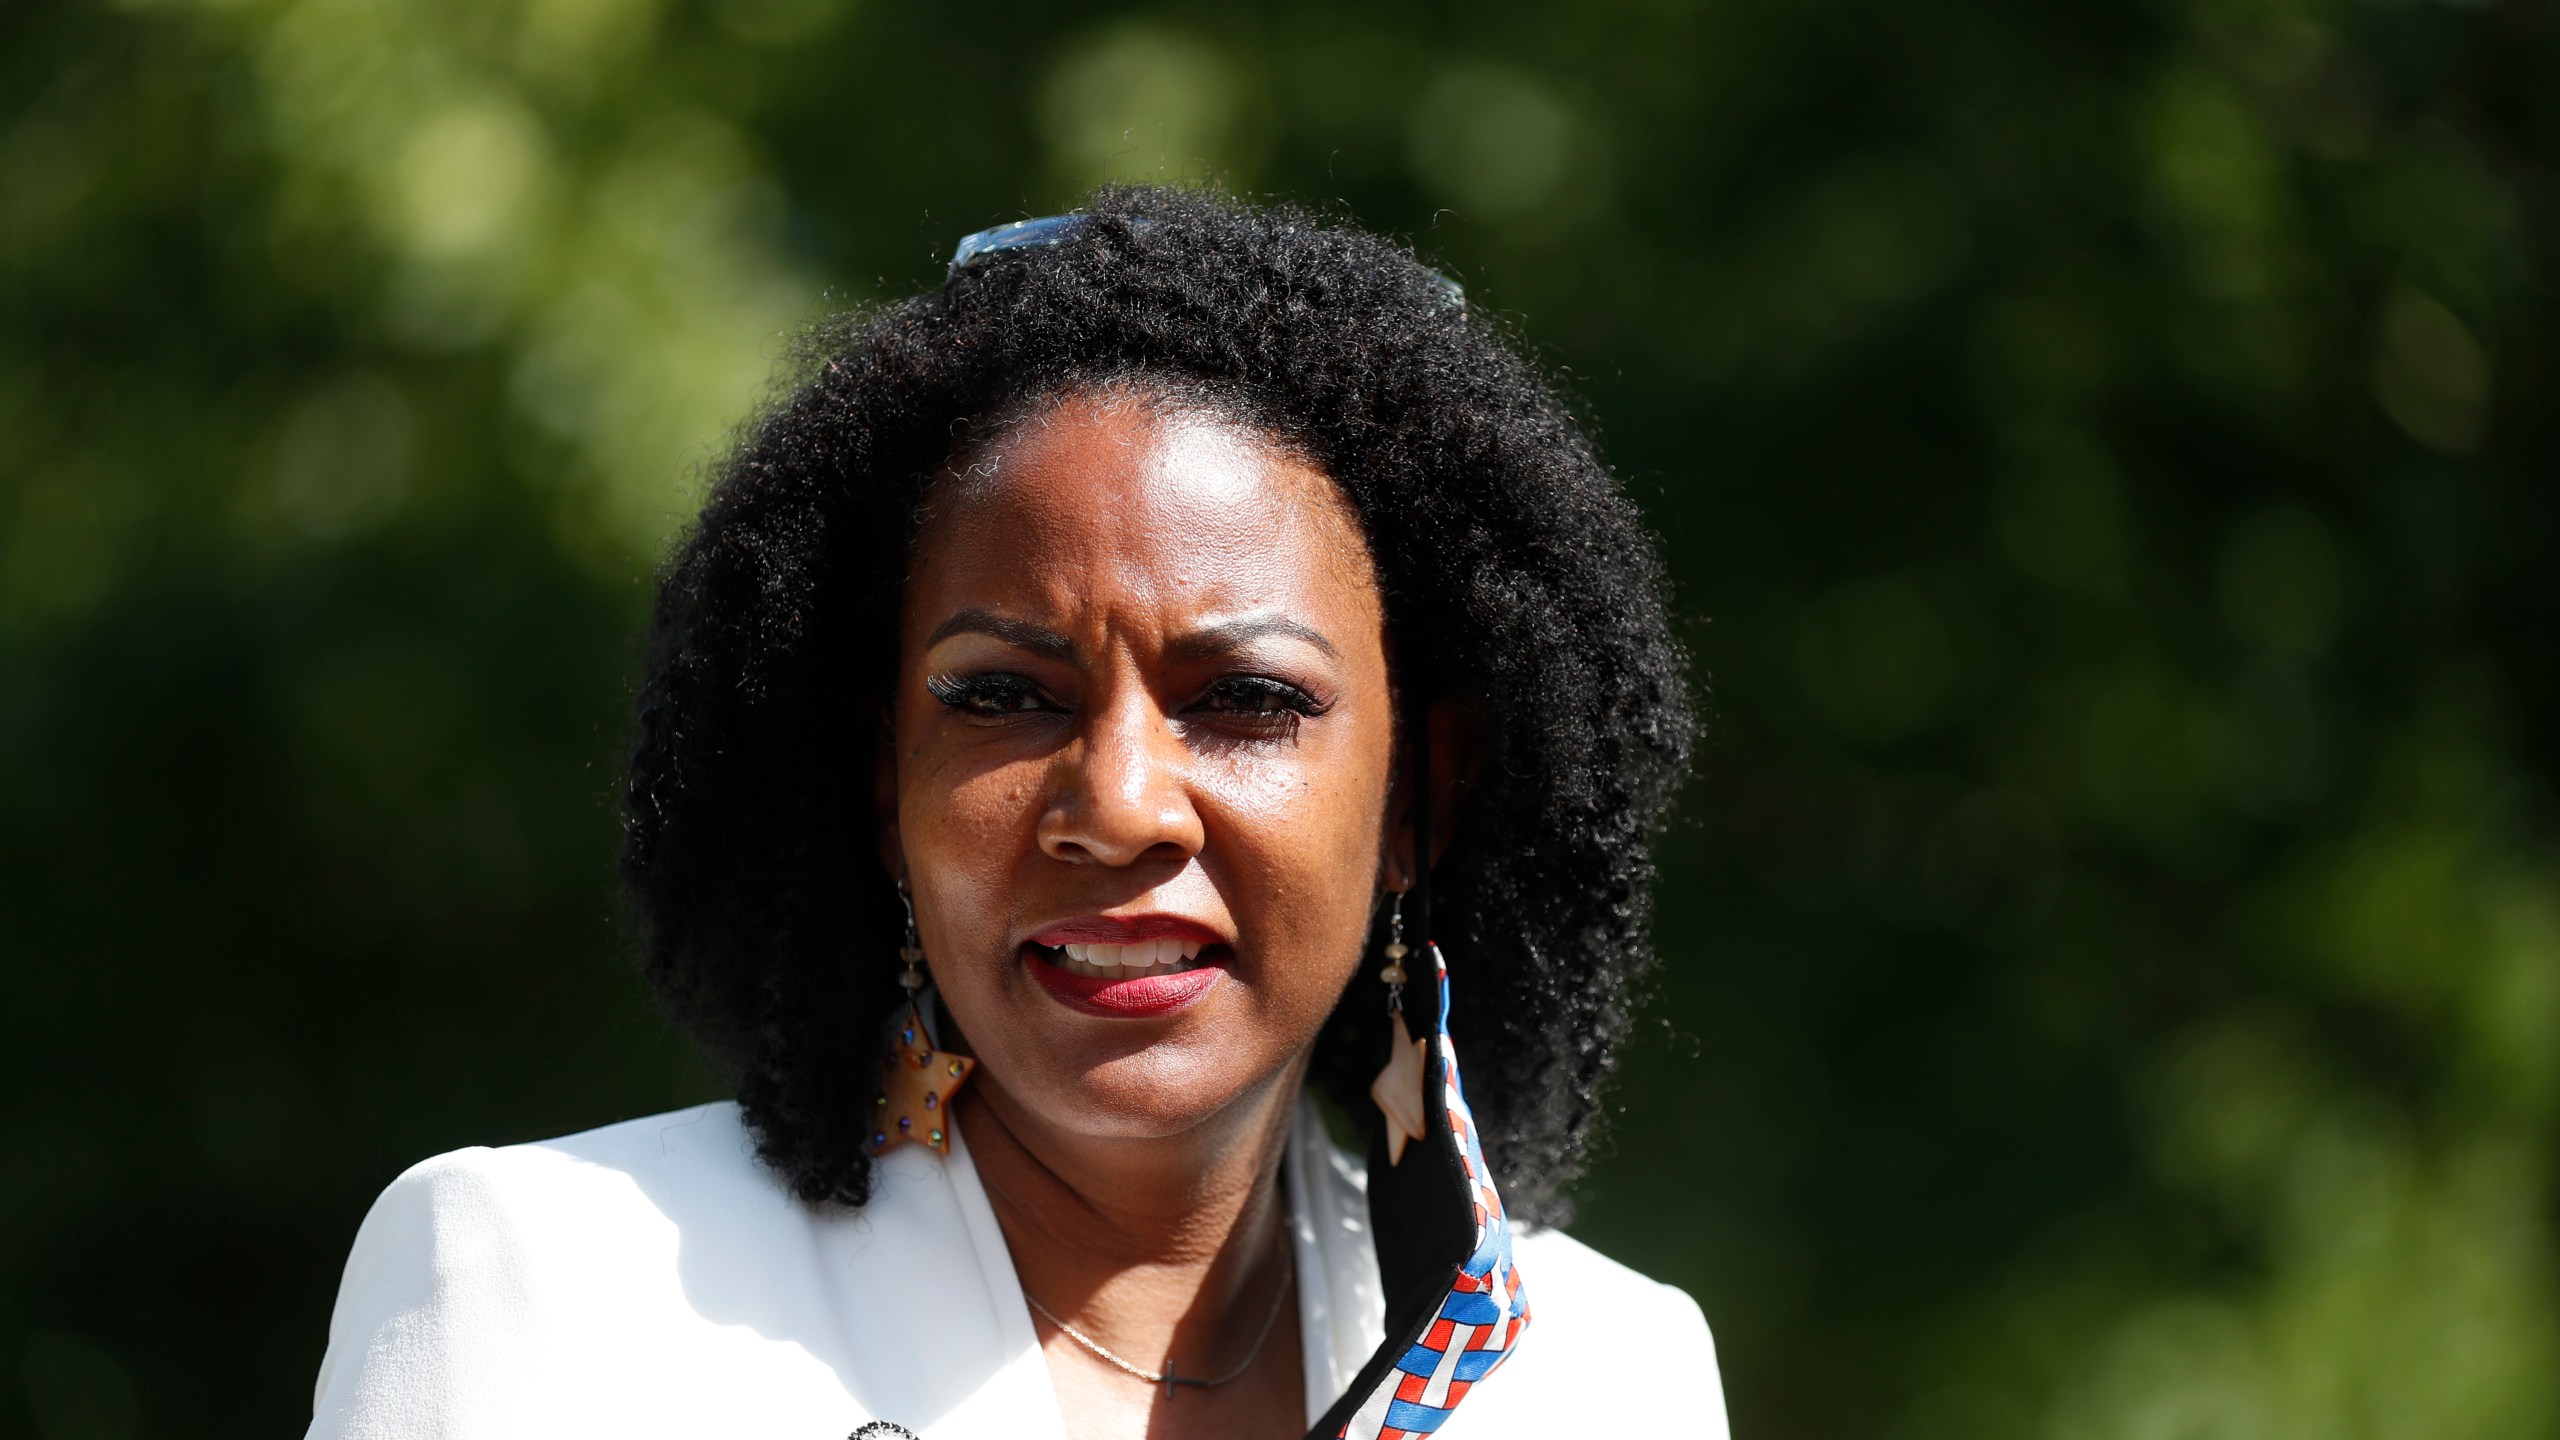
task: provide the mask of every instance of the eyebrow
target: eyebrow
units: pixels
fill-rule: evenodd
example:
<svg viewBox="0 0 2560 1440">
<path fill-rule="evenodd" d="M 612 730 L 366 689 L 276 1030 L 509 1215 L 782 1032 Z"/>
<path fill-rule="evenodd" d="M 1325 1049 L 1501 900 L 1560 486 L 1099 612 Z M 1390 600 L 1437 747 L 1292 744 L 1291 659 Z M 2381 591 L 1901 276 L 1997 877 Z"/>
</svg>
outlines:
<svg viewBox="0 0 2560 1440">
<path fill-rule="evenodd" d="M 1206 658 L 1242 647 L 1243 643 L 1269 635 L 1299 639 L 1338 659 L 1339 652 L 1327 636 L 1302 622 L 1281 615 L 1254 615 L 1213 623 L 1172 639 L 1166 647 L 1169 658 L 1184 661 Z"/>
<path fill-rule="evenodd" d="M 1178 661 L 1193 661 L 1232 651 L 1252 640 L 1269 636 L 1294 637 L 1338 659 L 1338 649 L 1323 633 L 1299 621 L 1280 615 L 1253 615 L 1213 623 L 1174 638 L 1166 646 L 1168 658 Z M 1074 645 L 1067 637 L 1030 622 L 1008 618 L 980 607 L 968 607 L 954 614 L 926 637 L 927 648 L 958 634 L 983 634 L 1032 654 L 1062 662 L 1074 660 Z"/>
<path fill-rule="evenodd" d="M 959 611 L 940 625 L 926 639 L 927 648 L 955 635 L 971 633 L 987 635 L 1014 647 L 1045 658 L 1066 662 L 1074 660 L 1073 643 L 1064 636 L 1032 623 L 1004 617 L 979 607 L 971 607 Z"/>
</svg>

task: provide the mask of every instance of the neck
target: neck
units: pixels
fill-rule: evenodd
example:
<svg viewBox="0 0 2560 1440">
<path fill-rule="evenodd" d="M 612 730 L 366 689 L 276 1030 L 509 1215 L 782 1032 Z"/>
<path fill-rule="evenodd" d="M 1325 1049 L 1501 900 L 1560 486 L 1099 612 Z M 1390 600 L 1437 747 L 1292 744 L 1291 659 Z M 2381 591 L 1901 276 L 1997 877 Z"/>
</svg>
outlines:
<svg viewBox="0 0 2560 1440">
<path fill-rule="evenodd" d="M 1207 1121 L 1173 1137 L 1141 1139 L 1080 1135 L 1049 1126 L 997 1083 L 972 1085 L 954 1109 L 1027 1293 L 1065 1319 L 1144 1364 L 1169 1354 L 1191 1373 L 1225 1364 L 1263 1313 L 1263 1304 L 1288 1273 L 1277 1178 L 1304 1069 L 1302 1062 Z"/>
</svg>

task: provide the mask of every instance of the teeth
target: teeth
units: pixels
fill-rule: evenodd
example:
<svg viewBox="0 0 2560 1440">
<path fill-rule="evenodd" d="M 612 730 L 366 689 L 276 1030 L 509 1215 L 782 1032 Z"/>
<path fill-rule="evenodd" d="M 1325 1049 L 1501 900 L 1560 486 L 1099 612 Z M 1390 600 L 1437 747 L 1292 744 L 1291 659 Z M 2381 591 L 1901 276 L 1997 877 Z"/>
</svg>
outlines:
<svg viewBox="0 0 2560 1440">
<path fill-rule="evenodd" d="M 1058 948 L 1056 963 L 1069 972 L 1090 978 L 1119 979 L 1175 973 L 1191 968 L 1202 945 L 1192 940 L 1160 939 L 1129 944 L 1068 944 Z"/>
</svg>

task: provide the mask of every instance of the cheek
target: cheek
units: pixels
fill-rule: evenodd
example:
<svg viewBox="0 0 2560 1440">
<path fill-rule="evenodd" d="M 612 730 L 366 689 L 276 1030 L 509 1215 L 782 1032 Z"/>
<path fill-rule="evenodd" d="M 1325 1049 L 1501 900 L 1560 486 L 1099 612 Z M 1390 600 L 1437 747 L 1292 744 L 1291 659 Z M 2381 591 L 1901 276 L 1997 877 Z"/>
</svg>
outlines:
<svg viewBox="0 0 2560 1440">
<path fill-rule="evenodd" d="M 1371 744 L 1245 753 L 1202 765 L 1195 791 L 1208 813 L 1211 849 L 1205 858 L 1243 925 L 1293 959 L 1292 971 L 1338 978 L 1339 964 L 1305 964 L 1319 955 L 1356 959 L 1374 887 L 1387 786 L 1385 768 Z"/>
<path fill-rule="evenodd" d="M 937 898 L 931 912 L 963 933 L 945 938 L 969 944 L 981 928 L 1002 928 L 1010 911 L 1008 900 L 1017 866 L 1035 851 L 1040 778 L 1036 765 L 1020 763 L 969 770 L 925 749 L 902 756 L 898 799 L 901 840 L 911 874 Z"/>
<path fill-rule="evenodd" d="M 1364 836 L 1373 838 L 1382 819 L 1387 787 L 1384 729 L 1364 714 L 1310 722 L 1288 741 L 1205 748 L 1194 757 L 1189 787 L 1201 805 L 1232 826 L 1255 832 L 1255 845 L 1282 843 L 1297 851 L 1320 851 L 1326 859 L 1348 858 L 1341 853 Z"/>
<path fill-rule="evenodd" d="M 1326 784 L 1326 767 L 1320 759 L 1299 751 L 1256 747 L 1201 755 L 1193 766 L 1189 785 L 1199 803 L 1228 825 L 1254 829 L 1297 828 L 1313 836 L 1327 829 L 1329 818 L 1316 813 L 1318 798 L 1336 787 Z"/>
</svg>

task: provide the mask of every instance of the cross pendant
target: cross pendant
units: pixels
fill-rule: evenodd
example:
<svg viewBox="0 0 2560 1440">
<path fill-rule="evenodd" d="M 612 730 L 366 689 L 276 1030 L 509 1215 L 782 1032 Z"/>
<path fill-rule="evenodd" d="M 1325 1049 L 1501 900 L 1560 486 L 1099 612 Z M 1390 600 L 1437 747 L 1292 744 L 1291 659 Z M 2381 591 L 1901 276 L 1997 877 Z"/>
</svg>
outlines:
<svg viewBox="0 0 2560 1440">
<path fill-rule="evenodd" d="M 1221 1382 L 1179 1376 L 1175 1367 L 1168 1358 L 1161 1380 L 1168 1400 L 1173 1397 L 1177 1386 L 1185 1386 L 1204 1389 Z"/>
</svg>

